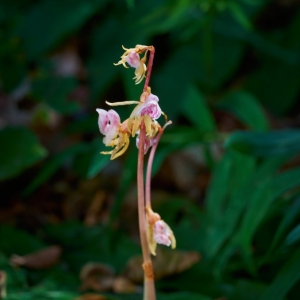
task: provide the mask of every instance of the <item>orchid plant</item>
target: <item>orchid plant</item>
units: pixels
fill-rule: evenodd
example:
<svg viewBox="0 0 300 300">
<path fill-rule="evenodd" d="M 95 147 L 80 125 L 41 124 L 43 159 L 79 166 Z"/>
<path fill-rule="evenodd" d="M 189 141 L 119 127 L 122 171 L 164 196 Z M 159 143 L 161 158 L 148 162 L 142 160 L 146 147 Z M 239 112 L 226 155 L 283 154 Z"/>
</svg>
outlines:
<svg viewBox="0 0 300 300">
<path fill-rule="evenodd" d="M 127 150 L 130 141 L 130 137 L 136 137 L 136 144 L 139 150 L 138 155 L 137 180 L 138 196 L 138 204 L 139 226 L 143 260 L 142 267 L 144 271 L 144 300 L 156 300 L 153 267 L 152 268 L 151 254 L 156 256 L 156 250 L 157 244 L 169 246 L 174 249 L 176 246 L 176 241 L 173 233 L 170 227 L 161 219 L 160 215 L 152 210 L 151 205 L 151 178 L 152 166 L 157 146 L 163 132 L 167 125 L 171 124 L 171 121 L 167 121 L 167 117 L 163 112 L 158 104 L 159 98 L 152 93 L 149 85 L 154 57 L 155 49 L 153 46 L 138 45 L 133 48 L 127 49 L 123 47 L 125 53 L 121 56 L 121 60 L 114 65 L 122 65 L 126 68 L 130 67 L 135 68 L 135 75 L 134 79 L 136 84 L 140 83 L 145 79 L 144 87 L 139 101 L 106 102 L 109 106 L 132 105 L 136 105 L 129 117 L 125 121 L 121 122 L 119 115 L 115 110 L 111 109 L 107 111 L 102 109 L 96 109 L 99 115 L 98 123 L 100 132 L 104 135 L 103 142 L 106 146 L 115 148 L 113 150 L 100 153 L 110 155 L 112 160 L 120 156 Z M 144 182 L 144 156 L 151 147 L 151 151 L 148 160 L 146 176 L 146 182 Z M 163 115 L 166 121 L 163 127 L 156 121 Z M 148 62 L 146 67 L 147 58 L 148 56 Z M 142 58 L 139 57 L 143 54 Z"/>
</svg>

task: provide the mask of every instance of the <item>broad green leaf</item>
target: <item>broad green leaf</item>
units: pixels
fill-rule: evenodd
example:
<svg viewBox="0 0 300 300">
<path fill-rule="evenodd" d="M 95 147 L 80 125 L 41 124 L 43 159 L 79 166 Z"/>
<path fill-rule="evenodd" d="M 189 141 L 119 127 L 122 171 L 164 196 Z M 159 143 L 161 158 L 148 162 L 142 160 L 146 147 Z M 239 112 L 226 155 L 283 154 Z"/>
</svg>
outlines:
<svg viewBox="0 0 300 300">
<path fill-rule="evenodd" d="M 239 222 L 243 218 L 243 214 L 247 205 L 252 201 L 256 194 L 261 193 L 257 189 L 257 185 L 266 179 L 272 177 L 275 172 L 286 160 L 286 158 L 275 158 L 269 159 L 260 164 L 255 170 L 253 158 L 249 157 L 249 161 L 245 160 L 241 161 L 242 156 L 240 160 L 236 160 L 236 169 L 240 168 L 239 172 L 233 172 L 233 176 L 235 184 L 230 188 L 231 192 L 223 207 L 222 213 L 216 221 L 210 225 L 210 231 L 215 232 L 214 239 L 208 239 L 205 243 L 209 256 L 215 256 L 214 271 L 218 277 L 231 256 L 239 247 L 239 237 L 236 235 Z M 226 245 L 221 249 L 222 244 Z M 214 189 L 218 189 L 216 185 Z"/>
<path fill-rule="evenodd" d="M 201 133 L 212 132 L 216 132 L 216 125 L 211 112 L 206 102 L 205 98 L 194 86 L 190 86 L 188 89 L 186 94 L 183 100 L 183 112 L 186 117 Z"/>
<path fill-rule="evenodd" d="M 235 91 L 228 94 L 219 102 L 218 101 L 217 106 L 231 113 L 240 120 L 244 124 L 251 129 L 262 131 L 267 130 L 269 126 L 267 119 L 262 107 L 254 96 L 247 92 L 242 90 L 238 90 L 240 91 Z"/>
<path fill-rule="evenodd" d="M 251 259 L 250 260 L 251 252 L 250 253 L 251 246 L 251 242 L 256 231 L 263 220 L 268 216 L 268 212 L 273 202 L 284 193 L 293 188 L 300 186 L 300 167 L 280 174 L 274 178 L 266 178 L 258 182 L 255 187 L 255 190 L 247 206 L 247 210 L 244 216 L 238 235 L 239 244 L 242 246 L 246 262 L 250 263 Z"/>
<path fill-rule="evenodd" d="M 272 283 L 262 295 L 258 300 L 275 300 L 273 299 L 280 300 L 284 299 L 287 293 L 300 278 L 300 271 L 299 273 L 300 265 L 300 251 L 297 251 L 287 262 L 282 268 Z"/>
<path fill-rule="evenodd" d="M 255 161 L 249 157 L 232 152 L 228 152 L 214 169 L 214 173 L 207 193 L 206 200 L 207 228 L 207 233 L 205 243 L 205 250 L 208 257 L 213 258 L 220 249 L 223 244 L 231 235 L 240 217 L 240 215 L 247 202 L 246 198 L 247 194 L 243 188 L 253 171 Z"/>
<path fill-rule="evenodd" d="M 222 213 L 221 211 L 222 205 L 225 201 L 228 196 L 229 192 L 230 180 L 231 179 L 230 175 L 234 161 L 233 163 L 234 158 L 231 153 L 227 153 L 223 158 L 217 165 L 214 172 L 207 192 L 206 201 L 206 208 L 207 214 L 209 219 L 215 221 L 219 218 Z"/>
<path fill-rule="evenodd" d="M 22 127 L 8 127 L 0 131 L 0 143 L 1 147 L 0 152 L 0 180 L 11 178 L 16 176 L 27 168 L 33 165 L 45 157 L 47 153 L 46 149 L 41 145 L 39 143 L 37 138 L 29 129 Z"/>
<path fill-rule="evenodd" d="M 286 130 L 276 131 L 263 133 L 257 132 L 236 132 L 231 135 L 225 142 L 225 148 L 233 149 L 242 153 L 248 154 L 261 157 L 266 157 L 282 155 L 292 155 L 298 153 L 300 150 L 300 130 Z"/>
</svg>

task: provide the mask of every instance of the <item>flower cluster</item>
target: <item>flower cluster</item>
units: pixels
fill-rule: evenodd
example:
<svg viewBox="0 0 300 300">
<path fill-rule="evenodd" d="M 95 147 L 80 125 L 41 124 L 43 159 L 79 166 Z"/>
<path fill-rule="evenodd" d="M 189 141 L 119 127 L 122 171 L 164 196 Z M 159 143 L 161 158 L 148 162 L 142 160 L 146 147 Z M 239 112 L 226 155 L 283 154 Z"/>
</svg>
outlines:
<svg viewBox="0 0 300 300">
<path fill-rule="evenodd" d="M 129 145 L 129 136 L 136 137 L 137 148 L 139 144 L 139 132 L 142 121 L 145 125 L 146 131 L 145 154 L 155 142 L 155 137 L 161 127 L 156 120 L 163 114 L 158 103 L 159 100 L 157 96 L 152 94 L 149 87 L 147 91 L 142 94 L 139 101 L 128 101 L 112 103 L 106 102 L 109 105 L 113 106 L 124 105 L 137 104 L 128 119 L 127 119 L 121 123 L 120 118 L 117 112 L 113 110 L 106 111 L 102 109 L 96 109 L 99 115 L 98 122 L 100 132 L 104 135 L 103 142 L 106 146 L 116 147 L 111 151 L 105 152 L 100 152 L 103 154 L 110 154 L 112 159 L 117 158 L 125 152 Z"/>
<path fill-rule="evenodd" d="M 158 103 L 159 99 L 156 95 L 152 94 L 151 89 L 148 85 L 150 76 L 154 52 L 154 47 L 138 45 L 134 48 L 127 49 L 123 47 L 125 53 L 121 56 L 121 60 L 114 65 L 122 65 L 127 68 L 127 64 L 131 67 L 135 68 L 135 75 L 134 79 L 136 84 L 141 82 L 146 76 L 146 80 L 143 93 L 141 95 L 139 101 L 127 101 L 111 103 L 106 102 L 109 106 L 136 105 L 130 115 L 125 121 L 121 122 L 119 115 L 115 110 L 111 109 L 107 111 L 102 109 L 96 109 L 99 115 L 98 122 L 100 132 L 104 135 L 103 142 L 107 147 L 113 147 L 113 150 L 100 153 L 111 155 L 111 159 L 115 159 L 124 153 L 129 145 L 130 137 L 136 137 L 136 146 L 140 149 L 140 132 L 143 124 L 143 131 L 144 148 L 138 153 L 146 153 L 149 148 L 153 146 L 150 174 L 151 176 L 151 170 L 153 158 L 158 141 L 165 127 L 172 122 L 167 122 L 163 128 L 160 125 L 157 120 L 163 115 L 167 119 L 165 114 L 162 111 Z M 150 187 L 146 201 L 147 205 L 145 209 L 143 190 L 139 202 L 142 211 L 146 209 L 146 215 L 144 218 L 145 230 L 147 226 L 147 244 L 151 254 L 156 255 L 156 250 L 157 244 L 161 244 L 175 248 L 176 246 L 176 241 L 173 233 L 169 226 L 164 222 L 158 214 L 153 212 L 151 208 L 150 193 Z M 150 50 L 151 54 L 148 65 L 148 71 L 146 65 L 147 54 Z M 143 169 L 138 170 L 138 178 L 143 178 Z M 150 186 L 151 177 L 147 175 L 147 181 L 146 185 Z M 140 54 L 144 54 L 143 58 L 140 59 Z"/>
<path fill-rule="evenodd" d="M 145 125 L 146 129 L 146 137 L 144 149 L 146 153 L 150 147 L 154 145 L 156 135 L 161 128 L 158 122 L 156 121 L 163 113 L 158 103 L 159 101 L 158 97 L 151 93 L 150 87 L 147 87 L 140 97 L 140 101 L 127 101 L 112 103 L 106 102 L 108 105 L 113 106 L 137 104 L 136 105 L 128 119 L 127 119 L 121 123 L 120 118 L 116 111 L 112 110 L 106 111 L 102 109 L 96 109 L 99 115 L 98 122 L 100 132 L 105 136 L 103 140 L 104 144 L 109 147 L 114 147 L 113 151 L 105 151 L 100 153 L 111 155 L 111 159 L 115 159 L 124 153 L 128 147 L 130 141 L 129 136 L 136 137 L 136 145 L 139 146 L 139 131 L 142 121 Z M 146 46 L 138 45 L 134 48 L 127 49 L 123 47 L 125 53 L 121 56 L 121 60 L 114 65 L 122 65 L 127 68 L 126 62 L 130 66 L 136 69 L 134 78 L 136 83 L 140 83 L 145 76 L 145 73 L 147 69 L 145 64 L 148 51 L 152 50 L 153 46 Z M 145 54 L 142 59 L 138 56 L 143 53 Z"/>
</svg>

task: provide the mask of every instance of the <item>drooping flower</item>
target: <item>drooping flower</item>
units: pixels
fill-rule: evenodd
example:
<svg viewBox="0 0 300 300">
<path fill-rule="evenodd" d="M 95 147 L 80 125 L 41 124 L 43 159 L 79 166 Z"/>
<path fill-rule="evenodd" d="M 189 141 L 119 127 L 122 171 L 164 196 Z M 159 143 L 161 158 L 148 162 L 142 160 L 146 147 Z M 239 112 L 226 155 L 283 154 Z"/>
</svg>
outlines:
<svg viewBox="0 0 300 300">
<path fill-rule="evenodd" d="M 155 222 L 153 231 L 154 239 L 158 244 L 162 244 L 168 246 L 169 246 L 172 244 L 172 240 L 173 241 L 173 245 L 172 248 L 176 247 L 175 246 L 175 239 L 172 231 L 168 225 L 162 220 L 159 220 Z"/>
<path fill-rule="evenodd" d="M 148 225 L 147 232 L 147 237 L 148 241 L 149 249 L 152 255 L 156 255 L 156 252 L 157 244 L 163 244 L 161 245 L 171 246 L 172 249 L 176 248 L 176 240 L 172 230 L 171 229 L 161 218 L 159 214 L 153 212 L 151 208 L 150 207 L 146 207 L 146 213 Z"/>
<path fill-rule="evenodd" d="M 126 64 L 126 63 L 131 67 L 135 68 L 135 75 L 134 79 L 136 84 L 140 83 L 145 77 L 145 72 L 146 74 L 147 68 L 145 64 L 148 48 L 148 46 L 137 45 L 135 48 L 130 48 L 128 49 L 122 46 L 122 47 L 125 51 L 125 53 L 121 56 L 121 60 L 113 65 L 118 65 L 122 64 L 125 68 L 128 68 Z M 144 53 L 145 51 L 145 55 L 141 60 L 139 54 Z"/>
</svg>

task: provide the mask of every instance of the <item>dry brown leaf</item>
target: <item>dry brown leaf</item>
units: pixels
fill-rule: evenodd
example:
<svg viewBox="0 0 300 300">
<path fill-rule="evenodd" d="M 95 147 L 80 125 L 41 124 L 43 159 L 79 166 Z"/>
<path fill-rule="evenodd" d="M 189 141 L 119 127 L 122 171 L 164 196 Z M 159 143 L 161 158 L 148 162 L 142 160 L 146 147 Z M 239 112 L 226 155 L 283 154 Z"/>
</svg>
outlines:
<svg viewBox="0 0 300 300">
<path fill-rule="evenodd" d="M 4 299 L 6 296 L 6 274 L 5 272 L 0 270 L 0 299 Z"/>
<path fill-rule="evenodd" d="M 95 294 L 88 293 L 90 294 L 81 295 L 80 297 L 74 298 L 74 300 L 104 300 L 108 299 L 104 296 Z"/>
<path fill-rule="evenodd" d="M 100 263 L 86 263 L 82 268 L 80 273 L 81 285 L 80 289 L 82 290 L 86 290 L 88 289 L 100 292 L 103 291 L 107 291 L 111 289 L 113 285 L 114 277 L 114 272 L 111 267 L 108 266 Z"/>
<path fill-rule="evenodd" d="M 138 287 L 134 284 L 127 278 L 122 276 L 119 276 L 114 279 L 112 288 L 115 293 L 119 293 L 123 294 L 130 293 L 134 293 L 138 291 L 139 289 L 139 287 Z"/>
<path fill-rule="evenodd" d="M 53 266 L 59 262 L 62 251 L 61 247 L 56 245 L 54 245 L 26 255 L 24 256 L 14 255 L 10 258 L 10 262 L 14 267 L 20 266 L 33 269 L 45 269 L 49 268 Z"/>
<path fill-rule="evenodd" d="M 194 251 L 188 252 L 176 250 L 171 250 L 160 248 L 158 248 L 157 255 L 153 259 L 153 267 L 154 271 L 155 279 L 159 279 L 163 277 L 182 272 L 188 269 L 198 262 L 200 261 L 201 255 L 197 252 Z M 143 283 L 143 271 L 141 266 L 143 262 L 141 256 L 133 256 L 128 262 L 125 269 L 124 273 L 127 278 L 132 281 L 136 283 Z"/>
</svg>

